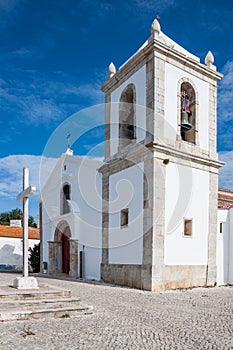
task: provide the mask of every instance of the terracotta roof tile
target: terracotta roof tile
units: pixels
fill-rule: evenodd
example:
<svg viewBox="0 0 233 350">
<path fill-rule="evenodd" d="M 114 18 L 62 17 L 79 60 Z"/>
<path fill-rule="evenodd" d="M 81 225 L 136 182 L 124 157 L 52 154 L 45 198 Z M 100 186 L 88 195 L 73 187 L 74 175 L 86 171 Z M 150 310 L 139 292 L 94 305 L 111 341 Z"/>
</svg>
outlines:
<svg viewBox="0 0 233 350">
<path fill-rule="evenodd" d="M 233 208 L 233 191 L 231 190 L 220 188 L 219 187 L 218 194 L 218 208 L 224 209 L 228 209 Z"/>
<path fill-rule="evenodd" d="M 13 226 L 8 226 L 0 225 L 0 237 L 20 238 L 22 238 L 22 228 Z M 28 235 L 29 239 L 40 239 L 40 230 L 37 228 L 35 228 L 29 227 L 28 231 Z"/>
</svg>

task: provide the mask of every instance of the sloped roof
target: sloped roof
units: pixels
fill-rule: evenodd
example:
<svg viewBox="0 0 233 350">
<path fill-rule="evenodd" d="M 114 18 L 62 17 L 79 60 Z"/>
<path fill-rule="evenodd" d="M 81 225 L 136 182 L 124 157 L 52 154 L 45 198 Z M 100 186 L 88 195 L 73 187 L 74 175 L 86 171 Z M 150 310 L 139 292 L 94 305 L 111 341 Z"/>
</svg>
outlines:
<svg viewBox="0 0 233 350">
<path fill-rule="evenodd" d="M 22 232 L 22 228 L 13 226 L 8 226 L 0 225 L 0 237 L 19 238 L 23 238 Z M 39 228 L 35 228 L 29 227 L 28 231 L 28 235 L 29 239 L 40 239 L 40 232 Z"/>
<path fill-rule="evenodd" d="M 218 208 L 224 209 L 228 209 L 233 208 L 233 190 L 229 190 L 221 188 L 219 188 L 218 193 Z"/>
<path fill-rule="evenodd" d="M 161 31 L 157 37 L 157 41 L 160 42 L 165 45 L 171 49 L 181 53 L 190 58 L 200 63 L 200 58 L 191 53 L 173 40 Z M 146 40 L 136 52 L 119 67 L 120 70 L 128 61 L 129 61 L 139 52 L 141 51 L 148 45 L 149 41 L 150 40 Z"/>
</svg>

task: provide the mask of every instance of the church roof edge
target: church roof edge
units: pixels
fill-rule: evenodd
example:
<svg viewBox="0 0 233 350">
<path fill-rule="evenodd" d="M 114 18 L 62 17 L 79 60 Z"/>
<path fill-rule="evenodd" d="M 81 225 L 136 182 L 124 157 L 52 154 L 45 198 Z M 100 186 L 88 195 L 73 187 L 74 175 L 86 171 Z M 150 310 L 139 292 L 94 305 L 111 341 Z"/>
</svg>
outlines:
<svg viewBox="0 0 233 350">
<path fill-rule="evenodd" d="M 169 47 L 162 43 L 156 40 L 151 38 L 146 45 L 139 50 L 125 62 L 117 72 L 112 77 L 108 77 L 104 84 L 101 87 L 101 91 L 105 92 L 109 90 L 119 81 L 124 77 L 122 76 L 127 76 L 131 72 L 135 72 L 135 66 L 139 66 L 142 61 L 152 52 L 156 52 L 159 54 L 163 54 L 166 56 L 181 62 L 185 62 L 186 66 L 191 68 L 196 71 L 200 71 L 204 75 L 214 80 L 222 80 L 223 75 L 215 70 L 195 60 L 191 57 L 187 56 L 182 52 L 177 51 L 173 48 Z"/>
</svg>

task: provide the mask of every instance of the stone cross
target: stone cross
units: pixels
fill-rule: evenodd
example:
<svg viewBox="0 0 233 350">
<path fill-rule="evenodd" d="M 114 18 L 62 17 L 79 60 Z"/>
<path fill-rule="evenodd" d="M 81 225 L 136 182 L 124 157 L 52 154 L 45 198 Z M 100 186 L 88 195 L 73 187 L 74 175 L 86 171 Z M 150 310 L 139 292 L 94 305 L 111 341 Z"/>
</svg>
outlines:
<svg viewBox="0 0 233 350">
<path fill-rule="evenodd" d="M 14 280 L 13 283 L 13 287 L 20 289 L 31 289 L 38 288 L 37 280 L 33 277 L 29 277 L 28 274 L 28 203 L 29 197 L 35 193 L 36 189 L 37 188 L 33 185 L 29 185 L 29 169 L 24 167 L 23 172 L 23 190 L 17 197 L 18 202 L 23 202 L 23 277 L 19 277 Z"/>
</svg>

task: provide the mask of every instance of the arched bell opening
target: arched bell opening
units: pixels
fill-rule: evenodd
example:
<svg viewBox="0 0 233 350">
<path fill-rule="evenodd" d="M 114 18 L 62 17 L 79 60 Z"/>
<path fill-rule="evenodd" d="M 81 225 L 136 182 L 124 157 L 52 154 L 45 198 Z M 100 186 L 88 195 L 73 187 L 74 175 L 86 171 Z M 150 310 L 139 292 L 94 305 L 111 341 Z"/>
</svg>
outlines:
<svg viewBox="0 0 233 350">
<path fill-rule="evenodd" d="M 124 146 L 129 145 L 131 141 L 136 139 L 136 125 L 135 108 L 136 96 L 135 87 L 133 84 L 129 84 L 124 90 L 121 95 L 120 99 L 119 114 L 119 146 Z"/>
<path fill-rule="evenodd" d="M 188 82 L 184 82 L 181 84 L 180 99 L 180 132 L 182 140 L 192 143 L 196 144 L 196 96 L 195 91 L 192 85 Z"/>
</svg>

